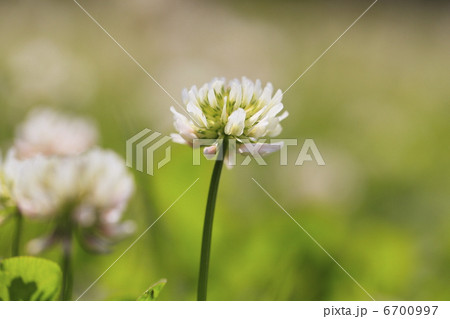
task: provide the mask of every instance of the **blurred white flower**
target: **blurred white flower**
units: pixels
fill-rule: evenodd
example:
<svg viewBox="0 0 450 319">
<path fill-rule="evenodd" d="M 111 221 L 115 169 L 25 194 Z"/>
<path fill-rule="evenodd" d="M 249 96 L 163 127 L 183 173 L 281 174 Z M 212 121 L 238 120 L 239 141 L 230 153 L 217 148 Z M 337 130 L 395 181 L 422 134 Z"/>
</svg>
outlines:
<svg viewBox="0 0 450 319">
<path fill-rule="evenodd" d="M 28 117 L 22 125 L 20 125 L 17 131 L 14 146 L 16 150 L 16 156 L 22 159 L 31 157 L 40 154 L 48 156 L 53 155 L 78 155 L 92 147 L 97 142 L 97 130 L 93 123 L 86 119 L 74 117 L 48 109 L 36 109 L 30 113 Z"/>
<path fill-rule="evenodd" d="M 105 251 L 108 247 L 108 239 L 119 239 L 134 232 L 135 226 L 133 222 L 129 221 L 121 222 L 123 212 L 134 190 L 134 181 L 127 169 L 124 161 L 115 152 L 98 149 L 94 149 L 82 156 L 80 163 L 80 174 L 79 179 L 81 187 L 81 203 L 76 208 L 74 212 L 74 217 L 81 230 L 84 243 L 89 248 L 98 251 Z"/>
<path fill-rule="evenodd" d="M 115 152 L 99 149 L 93 149 L 79 156 L 44 156 L 40 155 L 22 160 L 18 159 L 14 150 L 10 151 L 5 162 L 5 175 L 11 186 L 11 196 L 22 214 L 27 218 L 48 219 L 53 218 L 57 221 L 68 218 L 69 222 L 80 234 L 79 238 L 87 248 L 97 251 L 105 251 L 112 242 L 134 231 L 134 225 L 129 222 L 121 222 L 123 212 L 134 189 L 134 182 L 127 170 L 124 162 Z M 40 238 L 30 242 L 30 252 L 37 253 L 39 247 L 46 248 L 45 243 L 51 244 L 59 240 L 63 235 L 57 228 L 54 233 L 48 237 Z"/>
<path fill-rule="evenodd" d="M 9 152 L 5 161 L 4 168 L 6 182 L 10 185 L 11 193 L 12 198 L 22 214 L 27 217 L 34 218 L 38 218 L 54 216 L 60 212 L 65 204 L 77 200 L 79 191 L 77 184 L 78 171 L 77 170 L 77 161 L 76 157 L 59 157 L 55 156 L 47 157 L 39 155 L 23 160 L 19 159 L 14 149 Z"/>
<path fill-rule="evenodd" d="M 174 126 L 178 133 L 171 135 L 174 142 L 187 144 L 193 146 L 193 139 L 210 139 L 233 138 L 240 144 L 240 151 L 244 152 L 249 148 L 243 143 L 255 143 L 264 138 L 278 136 L 282 130 L 280 122 L 288 116 L 287 111 L 279 115 L 283 108 L 282 100 L 282 91 L 278 90 L 274 95 L 272 84 L 268 82 L 263 89 L 259 80 L 253 82 L 243 76 L 242 80 L 235 79 L 227 82 L 223 79 L 215 79 L 198 89 L 195 85 L 189 90 L 183 90 L 183 101 L 190 118 L 180 113 L 172 106 L 171 110 L 174 115 Z M 279 150 L 279 147 L 262 147 L 265 154 L 271 151 Z M 211 151 L 209 147 L 206 151 L 209 156 Z"/>
</svg>

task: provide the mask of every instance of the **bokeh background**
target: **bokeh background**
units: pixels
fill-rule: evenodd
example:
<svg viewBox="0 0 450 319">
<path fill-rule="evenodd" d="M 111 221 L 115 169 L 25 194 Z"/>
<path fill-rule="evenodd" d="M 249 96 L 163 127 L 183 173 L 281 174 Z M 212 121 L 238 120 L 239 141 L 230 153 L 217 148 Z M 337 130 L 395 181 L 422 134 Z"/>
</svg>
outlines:
<svg viewBox="0 0 450 319">
<path fill-rule="evenodd" d="M 299 138 L 299 147 L 291 147 L 288 166 L 280 166 L 278 153 L 267 157 L 267 166 L 251 165 L 224 171 L 216 210 L 209 284 L 209 300 L 369 300 L 366 294 L 253 182 L 254 177 L 375 299 L 386 300 L 450 299 L 450 168 L 449 164 L 450 114 L 450 8 L 448 3 L 435 1 L 380 1 L 282 98 L 290 116 L 284 122 L 283 138 Z M 81 0 L 81 4 L 178 100 L 182 88 L 202 84 L 217 76 L 258 78 L 284 90 L 369 6 L 370 1 L 192 1 L 170 0 L 89 1 Z M 125 157 L 125 140 L 146 127 L 167 134 L 173 131 L 170 107 L 174 102 L 72 1 L 0 1 L 0 147 L 4 153 L 11 144 L 16 127 L 31 109 L 42 105 L 95 119 L 101 133 L 101 145 L 116 151 Z M 187 146 L 173 145 L 171 162 L 151 176 L 133 171 L 138 188 L 126 212 L 126 218 L 135 220 L 138 226 L 136 234 L 115 247 L 111 255 L 90 255 L 76 248 L 74 298 L 80 294 L 199 176 L 199 181 L 148 233 L 113 266 L 83 298 L 87 300 L 111 300 L 134 299 L 159 278 L 168 278 L 168 283 L 160 296 L 160 300 L 195 300 L 203 216 L 212 163 L 205 160 L 201 166 L 192 166 L 192 152 Z M 318 167 L 314 161 L 296 167 L 294 163 L 304 138 L 313 138 L 327 165 Z M 0 256 L 9 256 L 11 229 L 9 224 L 0 228 Z M 26 222 L 25 237 L 30 239 L 46 232 L 48 223 Z M 59 251 L 57 246 L 43 256 L 58 260 Z"/>
</svg>

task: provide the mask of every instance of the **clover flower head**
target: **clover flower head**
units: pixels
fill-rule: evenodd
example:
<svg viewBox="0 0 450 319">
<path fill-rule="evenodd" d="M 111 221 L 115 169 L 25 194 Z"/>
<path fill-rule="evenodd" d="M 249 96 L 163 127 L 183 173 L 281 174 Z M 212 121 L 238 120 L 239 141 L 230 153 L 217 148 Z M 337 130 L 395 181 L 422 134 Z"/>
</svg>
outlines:
<svg viewBox="0 0 450 319">
<path fill-rule="evenodd" d="M 254 82 L 244 77 L 240 80 L 234 79 L 228 82 L 222 78 L 216 78 L 205 84 L 198 90 L 196 86 L 183 90 L 182 95 L 188 117 L 171 107 L 171 111 L 174 115 L 174 126 L 178 134 L 172 134 L 173 141 L 179 143 L 193 145 L 194 139 L 211 139 L 232 138 L 243 144 L 247 141 L 255 143 L 262 139 L 279 135 L 283 129 L 280 122 L 288 116 L 288 112 L 279 113 L 283 110 L 282 97 L 282 91 L 278 90 L 273 94 L 273 85 L 269 83 L 263 88 L 259 79 Z M 207 152 L 212 150 L 207 148 Z"/>
<path fill-rule="evenodd" d="M 97 132 L 95 126 L 89 121 L 85 119 L 70 116 L 48 109 L 41 108 L 31 112 L 26 120 L 17 130 L 17 137 L 14 144 L 16 151 L 16 156 L 22 159 L 31 157 L 39 154 L 47 156 L 54 155 L 60 155 L 64 156 L 81 154 L 93 146 L 97 140 Z"/>
<path fill-rule="evenodd" d="M 11 191 L 11 197 L 23 215 L 30 218 L 41 218 L 54 216 L 61 210 L 65 203 L 69 202 L 77 198 L 77 188 L 75 183 L 77 176 L 76 162 L 69 157 L 47 157 L 39 155 L 23 160 L 19 159 L 14 148 L 9 151 L 4 165 L 5 177 Z"/>
<path fill-rule="evenodd" d="M 127 170 L 124 161 L 115 152 L 98 149 L 93 149 L 82 157 L 80 163 L 81 167 L 80 182 L 82 186 L 81 197 L 81 203 L 74 212 L 74 217 L 81 228 L 82 237 L 85 246 L 92 250 L 102 252 L 108 250 L 111 240 L 117 240 L 134 232 L 135 226 L 133 222 L 129 221 L 121 221 L 124 210 L 134 190 L 134 183 L 133 179 Z"/>
<path fill-rule="evenodd" d="M 134 231 L 134 223 L 121 221 L 123 212 L 134 189 L 134 182 L 127 170 L 124 162 L 118 155 L 111 151 L 95 148 L 85 153 L 77 156 L 45 156 L 39 155 L 25 159 L 19 159 L 16 155 L 14 149 L 10 151 L 5 162 L 5 169 L 8 181 L 11 186 L 11 196 L 23 216 L 29 218 L 49 220 L 54 219 L 68 218 L 73 227 L 79 231 L 79 237 L 85 247 L 98 252 L 107 251 L 111 243 Z M 30 253 L 37 253 L 59 240 L 60 232 L 56 231 L 51 235 L 31 241 L 29 247 Z"/>
</svg>

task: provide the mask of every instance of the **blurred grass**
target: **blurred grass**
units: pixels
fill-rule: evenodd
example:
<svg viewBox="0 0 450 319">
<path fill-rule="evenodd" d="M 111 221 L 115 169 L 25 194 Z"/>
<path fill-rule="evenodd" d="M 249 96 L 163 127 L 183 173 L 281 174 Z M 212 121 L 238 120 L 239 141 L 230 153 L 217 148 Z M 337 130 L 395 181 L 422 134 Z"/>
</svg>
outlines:
<svg viewBox="0 0 450 319">
<path fill-rule="evenodd" d="M 283 138 L 299 138 L 300 145 L 292 148 L 288 166 L 279 166 L 277 153 L 267 158 L 268 166 L 261 167 L 254 164 L 223 172 L 214 227 L 209 294 L 211 300 L 365 300 L 369 297 L 261 191 L 251 178 L 261 183 L 301 225 L 310 232 L 375 299 L 449 299 L 450 217 L 449 118 L 450 112 L 449 9 L 444 2 L 378 2 L 282 99 L 291 116 L 284 122 Z M 369 4 L 358 1 L 332 2 L 268 2 L 134 1 L 113 1 L 107 6 L 101 2 L 81 1 L 82 5 L 178 100 L 182 88 L 195 84 L 200 85 L 215 76 L 260 78 L 283 90 L 325 50 Z M 173 131 L 169 106 L 174 103 L 72 2 L 49 1 L 0 2 L 0 147 L 4 153 L 11 143 L 15 127 L 34 106 L 44 104 L 96 119 L 102 136 L 102 146 L 113 149 L 124 156 L 125 140 L 145 127 L 167 134 Z M 199 181 L 83 298 L 91 300 L 136 298 L 161 277 L 169 280 L 160 298 L 164 300 L 194 300 L 195 296 L 204 208 L 212 164 L 206 161 L 200 166 L 191 166 L 191 149 L 175 144 L 172 148 L 172 161 L 151 177 L 134 171 L 138 188 L 125 217 L 138 221 L 137 235 L 118 245 L 111 255 L 93 256 L 77 250 L 75 296 L 80 294 L 199 176 Z M 327 164 L 323 168 L 309 162 L 298 168 L 293 164 L 304 138 L 314 138 Z M 10 224 L 0 228 L 0 256 L 8 256 L 11 236 Z M 44 233 L 48 225 L 27 222 L 25 238 L 29 239 Z M 54 249 L 45 256 L 58 260 L 58 250 Z"/>
</svg>

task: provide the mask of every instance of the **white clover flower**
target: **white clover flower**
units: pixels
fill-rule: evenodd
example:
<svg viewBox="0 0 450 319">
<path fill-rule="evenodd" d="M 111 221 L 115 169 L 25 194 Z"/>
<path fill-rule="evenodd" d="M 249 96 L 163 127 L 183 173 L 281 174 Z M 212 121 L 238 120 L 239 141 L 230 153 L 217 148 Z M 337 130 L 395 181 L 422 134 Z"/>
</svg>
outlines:
<svg viewBox="0 0 450 319">
<path fill-rule="evenodd" d="M 11 197 L 23 215 L 30 218 L 41 218 L 54 216 L 60 212 L 65 204 L 74 201 L 78 198 L 77 176 L 78 176 L 76 161 L 71 157 L 45 157 L 41 155 L 22 160 L 18 158 L 14 149 L 8 153 L 4 166 L 5 178 L 11 190 Z"/>
<path fill-rule="evenodd" d="M 108 239 L 118 239 L 133 232 L 135 228 L 134 222 L 129 221 L 121 222 L 123 212 L 134 190 L 134 181 L 127 169 L 123 160 L 115 152 L 98 149 L 94 149 L 82 156 L 80 163 L 80 181 L 82 192 L 82 198 L 81 203 L 74 212 L 74 216 L 77 222 L 81 227 L 83 235 L 84 243 L 88 248 L 99 251 L 104 251 L 108 249 Z"/>
<path fill-rule="evenodd" d="M 91 148 L 97 142 L 97 131 L 94 125 L 89 121 L 85 119 L 73 117 L 48 109 L 38 109 L 32 111 L 24 123 L 19 126 L 14 146 L 16 150 L 16 156 L 22 159 L 31 157 L 40 154 L 48 156 L 53 155 L 77 155 L 82 153 Z"/>
<path fill-rule="evenodd" d="M 234 138 L 240 145 L 240 152 L 246 152 L 245 143 L 255 143 L 262 139 L 279 135 L 283 129 L 279 123 L 289 115 L 287 111 L 279 115 L 283 108 L 282 100 L 282 91 L 278 90 L 274 95 L 272 84 L 268 82 L 263 89 L 259 80 L 253 82 L 244 77 L 240 82 L 237 78 L 226 83 L 225 79 L 215 79 L 198 89 L 195 85 L 189 90 L 182 90 L 183 100 L 190 118 L 180 113 L 172 106 L 171 110 L 174 115 L 174 126 L 178 133 L 172 134 L 173 142 L 193 145 L 193 139 L 211 139 Z M 279 150 L 279 146 L 275 147 L 269 144 L 265 144 L 259 150 L 263 153 Z M 209 156 L 213 149 L 205 147 L 205 151 Z"/>
<path fill-rule="evenodd" d="M 121 222 L 123 212 L 134 189 L 134 182 L 125 165 L 124 161 L 115 152 L 98 149 L 93 149 L 79 156 L 44 156 L 40 155 L 22 160 L 17 158 L 14 150 L 10 151 L 5 163 L 5 172 L 11 188 L 11 196 L 20 211 L 25 217 L 48 220 L 52 217 L 56 220 L 63 218 L 68 214 L 70 222 L 79 232 L 83 244 L 94 251 L 106 251 L 110 243 L 134 231 L 134 225 L 130 222 Z M 30 252 L 37 253 L 48 245 L 59 240 L 60 233 L 56 230 L 52 235 L 34 240 L 29 245 Z"/>
</svg>

